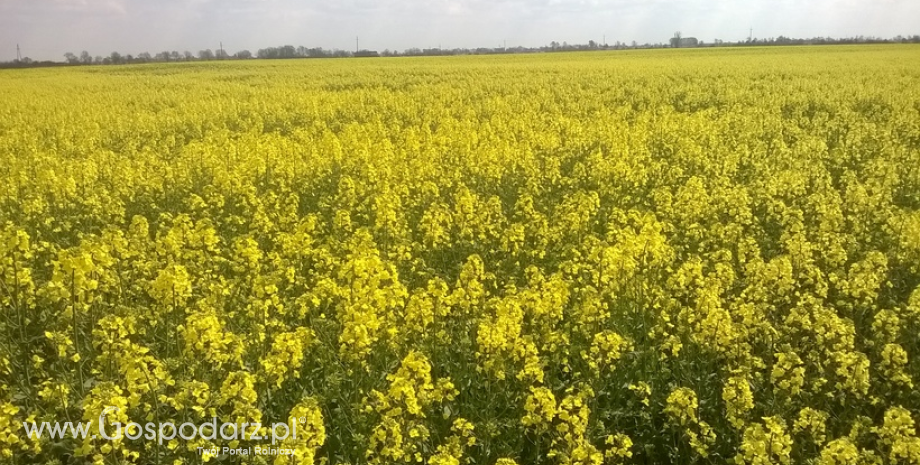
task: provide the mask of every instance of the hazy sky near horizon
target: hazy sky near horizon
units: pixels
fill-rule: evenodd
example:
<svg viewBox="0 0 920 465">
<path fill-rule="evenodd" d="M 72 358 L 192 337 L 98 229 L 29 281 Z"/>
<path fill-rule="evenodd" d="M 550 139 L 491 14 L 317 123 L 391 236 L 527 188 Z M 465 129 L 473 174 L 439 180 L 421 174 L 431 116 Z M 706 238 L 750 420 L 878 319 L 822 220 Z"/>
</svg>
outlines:
<svg viewBox="0 0 920 465">
<path fill-rule="evenodd" d="M 920 34 L 920 0 L 455 0 L 341 0 L 337 1 L 269 0 L 0 0 L 0 61 L 15 59 L 17 42 L 23 55 L 38 60 L 62 60 L 65 52 L 107 56 L 114 50 L 126 55 L 147 52 L 217 49 L 221 42 L 228 53 L 284 45 L 354 50 L 357 35 L 362 49 L 451 48 L 538 46 L 552 42 L 586 43 L 590 40 L 648 43 L 666 42 L 676 30 L 709 43 L 716 38 L 730 42 L 746 38 L 752 27 L 754 37 L 876 36 L 881 37 Z"/>
</svg>

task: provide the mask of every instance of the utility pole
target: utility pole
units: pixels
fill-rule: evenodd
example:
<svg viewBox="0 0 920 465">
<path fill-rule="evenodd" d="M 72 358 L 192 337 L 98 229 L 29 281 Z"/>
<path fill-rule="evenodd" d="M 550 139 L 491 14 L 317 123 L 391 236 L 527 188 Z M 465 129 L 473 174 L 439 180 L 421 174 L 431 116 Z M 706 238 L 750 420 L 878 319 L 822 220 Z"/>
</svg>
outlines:
<svg viewBox="0 0 920 465">
<path fill-rule="evenodd" d="M 16 48 L 17 52 L 17 61 L 21 61 L 22 58 L 21 57 L 20 47 L 18 43 L 17 44 Z"/>
<path fill-rule="evenodd" d="M 749 42 L 752 41 L 752 26 L 749 31 L 749 36 L 748 40 Z"/>
<path fill-rule="evenodd" d="M 222 44 L 222 40 L 220 43 L 220 59 L 223 59 L 224 57 L 224 53 Z"/>
<path fill-rule="evenodd" d="M 606 49 L 606 36 L 604 33 L 603 38 L 603 45 Z"/>
<path fill-rule="evenodd" d="M 356 52 L 359 52 L 359 38 L 360 37 L 356 36 Z"/>
</svg>

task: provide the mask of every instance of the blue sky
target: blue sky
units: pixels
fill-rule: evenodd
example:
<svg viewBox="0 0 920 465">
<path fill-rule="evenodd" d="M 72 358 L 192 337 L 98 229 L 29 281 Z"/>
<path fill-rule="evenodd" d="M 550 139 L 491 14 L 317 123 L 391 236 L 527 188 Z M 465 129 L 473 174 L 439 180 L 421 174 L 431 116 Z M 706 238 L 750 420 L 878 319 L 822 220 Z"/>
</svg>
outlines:
<svg viewBox="0 0 920 465">
<path fill-rule="evenodd" d="M 666 42 L 676 30 L 707 42 L 717 39 L 732 41 L 746 38 L 751 26 L 755 37 L 874 36 L 886 37 L 920 34 L 920 0 L 747 0 L 431 0 L 343 0 L 337 1 L 257 0 L 0 0 L 0 61 L 14 59 L 18 42 L 25 57 L 63 61 L 63 53 L 87 50 L 93 55 L 107 55 L 116 50 L 122 54 L 171 50 L 198 52 L 204 49 L 217 49 L 222 41 L 227 52 L 288 44 L 354 50 L 356 36 L 360 36 L 361 48 L 401 50 L 412 47 L 454 47 L 539 46 L 553 41 L 575 43 L 601 40 L 646 43 Z"/>
</svg>

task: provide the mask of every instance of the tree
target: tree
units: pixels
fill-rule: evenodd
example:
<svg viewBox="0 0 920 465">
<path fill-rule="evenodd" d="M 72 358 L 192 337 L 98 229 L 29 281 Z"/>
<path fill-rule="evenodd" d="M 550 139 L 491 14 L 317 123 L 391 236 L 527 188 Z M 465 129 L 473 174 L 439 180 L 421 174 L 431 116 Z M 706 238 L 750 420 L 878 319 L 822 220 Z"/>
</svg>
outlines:
<svg viewBox="0 0 920 465">
<path fill-rule="evenodd" d="M 199 59 L 204 60 L 212 60 L 214 57 L 214 53 L 209 49 L 205 49 L 207 50 L 202 50 L 198 52 L 198 55 Z"/>
<path fill-rule="evenodd" d="M 276 48 L 271 47 L 263 49 L 259 49 L 257 52 L 257 57 L 261 59 L 277 58 Z"/>
<path fill-rule="evenodd" d="M 147 52 L 141 52 L 137 57 L 138 61 L 145 62 L 150 62 L 152 59 L 151 55 Z"/>
<path fill-rule="evenodd" d="M 79 60 L 77 56 L 70 52 L 68 52 L 64 54 L 65 60 L 66 58 L 67 63 L 71 64 L 75 64 L 79 63 Z"/>
<path fill-rule="evenodd" d="M 237 52 L 234 56 L 235 58 L 240 59 L 248 59 L 252 58 L 252 53 L 248 50 L 244 50 Z"/>
<path fill-rule="evenodd" d="M 597 48 L 597 43 L 593 40 L 589 40 L 588 47 L 589 45 L 589 48 L 593 49 Z"/>
<path fill-rule="evenodd" d="M 674 37 L 670 39 L 671 46 L 676 48 L 680 47 L 681 37 L 682 39 L 682 34 L 679 30 L 674 33 Z"/>
<path fill-rule="evenodd" d="M 88 52 L 84 50 L 84 51 L 81 52 L 80 59 L 81 63 L 86 64 L 91 64 L 93 60 L 91 56 Z"/>
<path fill-rule="evenodd" d="M 109 60 L 110 59 L 111 64 L 121 64 L 123 61 L 123 57 L 118 52 L 114 51 L 110 54 Z"/>
</svg>

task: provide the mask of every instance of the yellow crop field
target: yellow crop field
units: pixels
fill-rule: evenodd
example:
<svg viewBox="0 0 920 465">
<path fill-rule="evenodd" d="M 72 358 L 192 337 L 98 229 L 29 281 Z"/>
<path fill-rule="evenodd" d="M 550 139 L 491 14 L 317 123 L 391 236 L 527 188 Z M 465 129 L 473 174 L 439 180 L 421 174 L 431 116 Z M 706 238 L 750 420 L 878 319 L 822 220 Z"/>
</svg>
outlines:
<svg viewBox="0 0 920 465">
<path fill-rule="evenodd" d="M 920 47 L 893 45 L 628 51 L 475 57 L 222 62 L 0 71 L 0 463 L 180 464 L 184 463 L 451 464 L 920 464 Z"/>
</svg>

